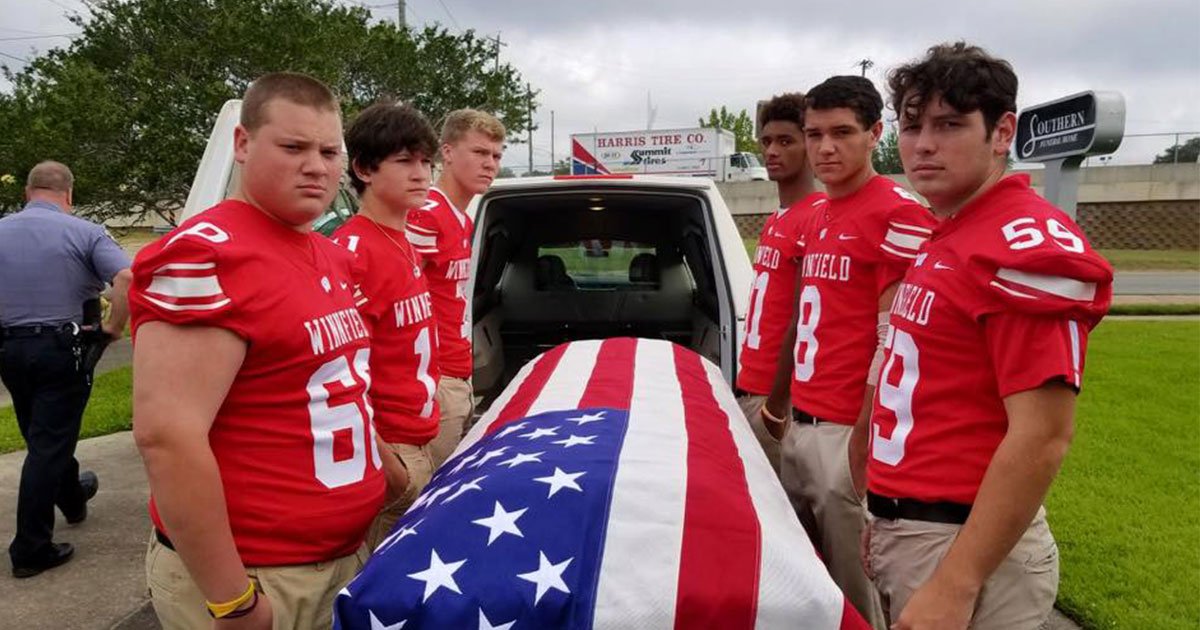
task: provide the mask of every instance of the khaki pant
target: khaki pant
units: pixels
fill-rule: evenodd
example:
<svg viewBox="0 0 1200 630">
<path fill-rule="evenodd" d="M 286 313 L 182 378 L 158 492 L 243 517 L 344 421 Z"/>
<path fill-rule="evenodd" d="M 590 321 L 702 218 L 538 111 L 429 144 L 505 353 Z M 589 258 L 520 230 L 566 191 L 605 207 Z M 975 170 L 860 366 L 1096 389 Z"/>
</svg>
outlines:
<svg viewBox="0 0 1200 630">
<path fill-rule="evenodd" d="M 988 580 L 980 593 L 970 626 L 974 630 L 1004 629 L 1008 630 L 1037 629 L 1050 614 L 1056 598 L 1059 575 L 1059 559 L 1057 547 L 1046 522 L 1044 508 L 1040 510 L 1014 548 Z M 896 620 L 915 591 L 930 578 L 955 539 L 961 526 L 913 520 L 892 520 L 872 518 L 869 525 L 871 532 L 868 559 L 885 606 L 891 619 Z"/>
<path fill-rule="evenodd" d="M 852 426 L 834 423 L 806 424 L 792 422 L 781 443 L 781 481 L 800 519 L 827 567 L 831 576 L 850 602 L 875 629 L 886 628 L 878 593 L 863 569 L 860 554 L 861 536 L 866 523 L 866 511 L 852 484 L 849 467 L 848 450 Z"/>
<path fill-rule="evenodd" d="M 434 469 L 431 451 L 428 444 L 420 446 L 396 443 L 385 444 L 388 451 L 400 460 L 408 472 L 409 482 L 404 494 L 384 507 L 372 522 L 368 530 L 364 546 L 365 553 L 362 558 L 365 563 L 366 558 L 390 532 L 394 525 L 415 501 L 420 493 L 430 481 Z"/>
<path fill-rule="evenodd" d="M 472 414 L 474 406 L 472 387 L 470 381 L 455 377 L 441 376 L 436 392 L 436 398 L 440 407 L 439 433 L 430 444 L 435 470 L 448 459 L 467 431 L 467 423 Z"/>
<path fill-rule="evenodd" d="M 767 397 L 763 395 L 747 394 L 737 398 L 740 409 L 750 425 L 777 476 L 780 474 L 780 455 L 781 443 L 768 432 L 760 411 Z"/>
<path fill-rule="evenodd" d="M 354 576 L 362 565 L 354 554 L 325 562 L 305 565 L 247 568 L 247 575 L 257 583 L 259 591 L 269 597 L 273 612 L 273 630 L 325 630 L 331 628 L 333 604 L 337 594 Z M 153 606 L 164 630 L 211 630 L 213 623 L 205 605 L 205 598 L 189 574 L 179 555 L 158 542 L 152 533 L 146 558 L 146 573 Z"/>
</svg>

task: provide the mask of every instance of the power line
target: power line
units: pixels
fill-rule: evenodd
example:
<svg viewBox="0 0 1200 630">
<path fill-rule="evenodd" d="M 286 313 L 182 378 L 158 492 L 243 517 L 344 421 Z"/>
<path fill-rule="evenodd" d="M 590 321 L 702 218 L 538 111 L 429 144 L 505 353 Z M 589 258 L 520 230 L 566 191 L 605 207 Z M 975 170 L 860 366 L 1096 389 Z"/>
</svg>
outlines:
<svg viewBox="0 0 1200 630">
<path fill-rule="evenodd" d="M 0 42 L 32 40 L 54 38 L 68 38 L 81 34 L 78 32 L 73 33 L 55 34 L 4 37 L 0 37 Z"/>
<path fill-rule="evenodd" d="M 457 30 L 462 31 L 461 27 L 443 0 L 438 0 L 438 2 L 441 6 Z"/>
<path fill-rule="evenodd" d="M 2 52 L 0 52 L 0 56 L 6 57 L 11 59 L 25 63 L 30 63 L 29 59 L 22 58 L 17 56 Z"/>
</svg>

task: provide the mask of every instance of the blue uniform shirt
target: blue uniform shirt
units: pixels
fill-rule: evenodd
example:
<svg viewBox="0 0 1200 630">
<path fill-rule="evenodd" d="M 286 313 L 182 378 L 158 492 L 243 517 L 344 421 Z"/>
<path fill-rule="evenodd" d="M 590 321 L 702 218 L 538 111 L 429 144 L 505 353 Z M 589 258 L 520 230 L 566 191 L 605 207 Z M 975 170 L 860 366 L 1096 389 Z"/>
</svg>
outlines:
<svg viewBox="0 0 1200 630">
<path fill-rule="evenodd" d="M 101 226 L 65 213 L 55 204 L 39 201 L 27 203 L 23 210 L 0 220 L 0 327 L 82 322 L 82 302 L 96 297 L 119 271 L 130 266 L 130 258 Z"/>
</svg>

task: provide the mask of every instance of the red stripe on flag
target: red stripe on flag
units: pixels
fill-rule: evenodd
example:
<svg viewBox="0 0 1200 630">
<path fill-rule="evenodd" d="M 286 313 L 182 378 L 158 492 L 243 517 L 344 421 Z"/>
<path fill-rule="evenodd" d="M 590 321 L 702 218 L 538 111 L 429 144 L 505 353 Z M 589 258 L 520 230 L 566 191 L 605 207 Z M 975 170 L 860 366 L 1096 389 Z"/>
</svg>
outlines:
<svg viewBox="0 0 1200 630">
<path fill-rule="evenodd" d="M 543 354 L 529 374 L 520 384 L 517 391 L 497 416 L 496 420 L 489 426 L 487 433 L 491 434 L 502 428 L 511 421 L 526 416 L 529 410 L 558 364 L 566 350 L 568 344 L 562 344 Z"/>
<path fill-rule="evenodd" d="M 839 626 L 839 630 L 872 630 L 871 626 L 848 600 L 844 598 L 843 611 Z"/>
<path fill-rule="evenodd" d="M 761 530 L 746 481 L 744 468 L 728 426 L 729 419 L 719 406 L 699 356 L 675 345 L 674 352 L 676 375 L 681 386 L 687 435 L 687 476 L 684 515 L 684 528 L 676 605 L 675 628 L 721 628 L 725 630 L 753 629 L 755 625 L 761 561 Z"/>
<path fill-rule="evenodd" d="M 603 407 L 628 409 L 632 396 L 634 375 L 632 367 L 635 363 L 634 356 L 636 352 L 637 340 L 632 338 L 611 338 L 602 342 L 596 361 L 585 390 L 578 405 L 580 409 Z"/>
</svg>

